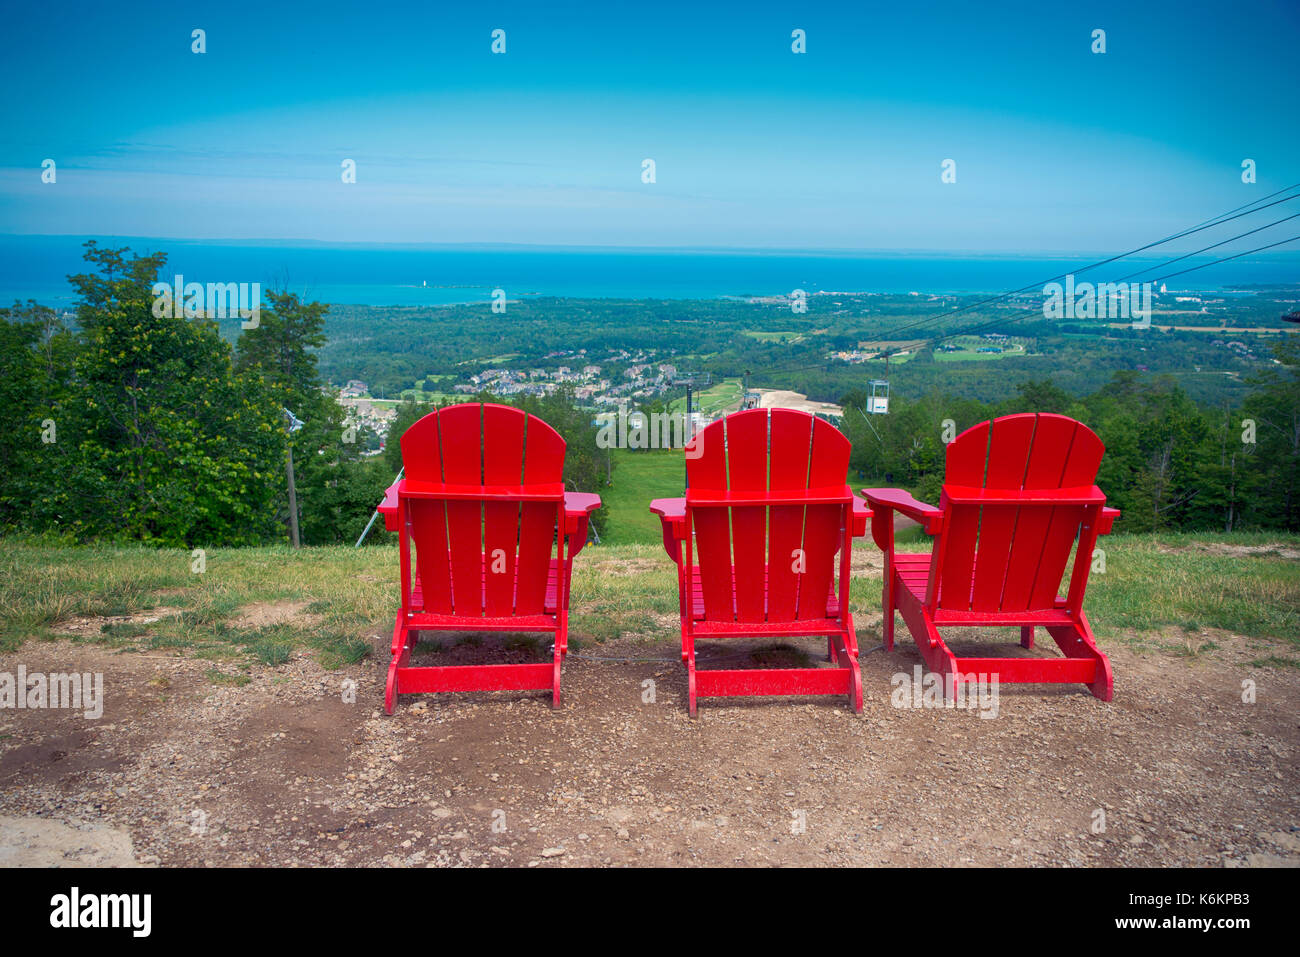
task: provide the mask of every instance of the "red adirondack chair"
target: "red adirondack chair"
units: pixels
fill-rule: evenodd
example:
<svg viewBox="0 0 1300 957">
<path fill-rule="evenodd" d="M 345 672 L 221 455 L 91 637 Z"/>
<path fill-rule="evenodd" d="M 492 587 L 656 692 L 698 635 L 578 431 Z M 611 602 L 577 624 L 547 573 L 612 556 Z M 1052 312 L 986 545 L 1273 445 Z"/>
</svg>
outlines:
<svg viewBox="0 0 1300 957">
<path fill-rule="evenodd" d="M 1112 671 L 1107 657 L 1098 649 L 1082 605 L 1097 536 L 1109 533 L 1119 511 L 1105 506 L 1105 497 L 1094 483 L 1104 448 L 1097 435 L 1076 420 L 1053 414 L 1020 414 L 1001 417 L 965 430 L 947 448 L 945 480 L 938 509 L 920 502 L 901 489 L 863 489 L 873 511 L 872 536 L 885 555 L 883 608 L 885 648 L 893 649 L 894 611 L 900 611 L 929 669 L 943 677 L 947 697 L 956 698 L 956 683 L 996 674 L 999 682 L 1083 682 L 1100 700 L 1112 699 Z M 1035 627 L 1043 626 L 1063 652 L 1064 658 L 972 658 L 955 656 L 939 634 L 940 627 L 1020 626 L 1022 647 L 1032 648 Z M 918 522 L 935 540 L 930 554 L 895 553 L 894 512 Z M 1058 596 L 1070 552 L 1078 542 L 1066 597 Z"/>
<path fill-rule="evenodd" d="M 868 512 L 865 502 L 853 496 L 845 482 L 850 448 L 848 440 L 827 422 L 798 411 L 755 409 L 732 414 L 705 427 L 687 446 L 687 492 L 684 498 L 655 500 L 649 508 L 661 516 L 665 549 L 677 565 L 684 662 L 687 668 L 689 712 L 696 716 L 698 696 L 846 694 L 855 712 L 861 712 L 862 697 L 856 637 L 848 604 L 851 537 L 865 534 Z M 695 638 L 827 635 L 828 657 L 838 662 L 838 668 L 738 670 L 697 670 Z"/>
<path fill-rule="evenodd" d="M 562 476 L 566 444 L 551 427 L 537 417 L 503 405 L 470 403 L 447 407 L 418 419 L 401 438 L 404 477 L 389 488 L 380 509 L 388 529 L 400 532 L 401 610 L 396 619 L 385 697 L 385 711 L 391 715 L 397 694 L 477 690 L 553 689 L 553 707 L 561 706 L 561 665 L 567 650 L 567 617 L 572 560 L 586 542 L 589 513 L 601 505 L 598 494 L 564 492 Z M 543 632 L 555 635 L 551 663 L 412 667 L 408 661 L 421 631 Z M 415 571 L 412 577 L 411 544 L 415 544 Z"/>
</svg>

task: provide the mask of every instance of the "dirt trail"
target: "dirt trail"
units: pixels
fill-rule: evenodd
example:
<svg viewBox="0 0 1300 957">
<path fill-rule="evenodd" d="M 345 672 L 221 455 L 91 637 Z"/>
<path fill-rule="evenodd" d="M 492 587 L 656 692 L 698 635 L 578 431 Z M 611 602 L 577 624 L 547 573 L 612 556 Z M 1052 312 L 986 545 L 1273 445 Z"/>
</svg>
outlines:
<svg viewBox="0 0 1300 957">
<path fill-rule="evenodd" d="M 302 655 L 278 669 L 255 667 L 247 685 L 213 684 L 210 662 L 131 653 L 71 642 L 33 643 L 0 659 L 0 672 L 103 672 L 106 705 L 99 721 L 68 710 L 0 710 L 0 862 L 196 865 L 317 864 L 497 866 L 739 864 L 863 865 L 950 864 L 1293 866 L 1300 862 L 1297 749 L 1300 673 L 1242 665 L 1259 654 L 1243 639 L 1216 633 L 1216 649 L 1191 659 L 1110 646 L 1116 679 L 1115 701 L 1107 705 L 1070 686 L 1002 686 L 996 719 L 968 711 L 894 708 L 890 701 L 891 675 L 910 672 L 921 661 L 908 643 L 863 657 L 864 713 L 855 717 L 840 699 L 704 700 L 697 722 L 686 716 L 684 674 L 671 643 L 643 646 L 624 638 L 588 648 L 595 656 L 659 656 L 669 661 L 630 664 L 571 659 L 565 666 L 565 708 L 552 713 L 544 695 L 513 693 L 405 697 L 392 718 L 381 714 L 384 653 L 334 673 Z M 879 643 L 879 617 L 858 624 L 864 653 Z M 1242 680 L 1256 682 L 1256 703 L 1242 702 Z M 472 652 L 487 658 L 503 649 L 489 639 Z M 701 657 L 734 652 L 714 644 Z M 793 643 L 816 654 L 819 642 Z"/>
<path fill-rule="evenodd" d="M 840 406 L 830 403 L 809 400 L 805 394 L 786 390 L 767 390 L 759 389 L 761 408 L 780 408 L 806 412 L 815 414 L 819 413 L 837 417 L 842 416 L 843 410 Z"/>
</svg>

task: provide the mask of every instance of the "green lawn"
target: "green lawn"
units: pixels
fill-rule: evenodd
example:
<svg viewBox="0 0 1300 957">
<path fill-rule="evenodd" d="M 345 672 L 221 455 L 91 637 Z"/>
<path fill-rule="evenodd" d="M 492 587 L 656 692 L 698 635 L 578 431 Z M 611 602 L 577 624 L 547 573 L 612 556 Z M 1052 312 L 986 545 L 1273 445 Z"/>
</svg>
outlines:
<svg viewBox="0 0 1300 957">
<path fill-rule="evenodd" d="M 692 401 L 693 410 L 711 416 L 726 412 L 739 410 L 743 392 L 743 386 L 740 378 L 727 378 L 715 383 L 703 391 L 694 395 Z M 685 412 L 685 399 L 684 395 L 669 403 L 669 412 Z"/>
<path fill-rule="evenodd" d="M 654 498 L 682 496 L 684 484 L 684 453 L 680 450 L 656 450 L 634 451 L 617 449 L 612 451 L 614 466 L 612 487 L 601 489 L 603 507 L 608 513 L 607 533 L 603 543 L 611 545 L 650 544 L 662 541 L 659 517 L 649 511 L 648 504 Z"/>
<path fill-rule="evenodd" d="M 214 681 L 235 677 L 254 660 L 275 666 L 308 649 L 328 668 L 368 655 L 377 636 L 388 637 L 398 602 L 395 546 L 307 548 L 295 551 L 283 546 L 208 550 L 205 570 L 196 574 L 192 555 L 184 550 L 97 546 L 59 546 L 0 539 L 0 650 L 13 651 L 29 640 L 50 639 L 81 619 L 77 640 L 143 652 L 168 650 L 214 660 Z M 1119 640 L 1196 656 L 1206 630 L 1217 629 L 1249 639 L 1254 664 L 1300 667 L 1300 536 L 1279 534 L 1189 535 L 1115 536 L 1105 540 L 1106 571 L 1092 576 L 1085 607 L 1103 644 Z M 680 492 L 680 453 L 624 453 L 646 461 L 622 473 L 634 478 L 610 503 L 621 516 L 640 521 L 637 534 L 651 543 L 588 545 L 574 564 L 571 623 L 575 645 L 626 634 L 670 642 L 676 635 L 676 575 L 659 542 L 658 520 L 644 508 L 652 495 Z M 880 610 L 880 573 L 860 572 L 851 582 L 851 601 L 864 646 L 878 639 L 878 626 L 865 623 Z M 292 603 L 294 612 L 282 622 L 260 626 L 247 624 L 249 606 Z M 875 547 L 865 538 L 854 549 Z"/>
<path fill-rule="evenodd" d="M 935 361 L 985 361 L 1026 356 L 1027 352 L 1024 343 L 1017 340 L 1006 341 L 999 343 L 977 337 L 957 337 L 948 343 L 961 349 L 956 352 L 948 352 L 934 351 Z M 996 353 L 980 353 L 980 348 L 999 347 L 1004 351 Z"/>
</svg>

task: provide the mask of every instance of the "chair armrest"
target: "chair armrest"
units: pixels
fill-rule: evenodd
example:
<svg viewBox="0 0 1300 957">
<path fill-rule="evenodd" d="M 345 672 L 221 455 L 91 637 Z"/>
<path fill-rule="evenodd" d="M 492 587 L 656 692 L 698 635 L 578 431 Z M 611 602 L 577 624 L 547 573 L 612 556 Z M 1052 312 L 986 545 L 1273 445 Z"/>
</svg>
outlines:
<svg viewBox="0 0 1300 957">
<path fill-rule="evenodd" d="M 652 500 L 648 508 L 660 516 L 663 521 L 684 521 L 686 504 L 684 496 L 676 498 L 667 498 Z"/>
<path fill-rule="evenodd" d="M 386 490 L 385 495 L 377 510 L 384 518 L 385 528 L 389 531 L 398 531 L 398 489 L 400 484 L 400 480 L 390 485 Z"/>
<path fill-rule="evenodd" d="M 590 513 L 601 507 L 601 500 L 599 495 L 595 493 L 566 492 L 564 497 L 565 519 L 565 532 L 569 539 L 569 558 L 576 556 L 586 544 Z"/>
<path fill-rule="evenodd" d="M 867 529 L 867 523 L 873 514 L 866 501 L 855 494 L 853 498 L 851 535 L 855 538 L 865 536 Z"/>
<path fill-rule="evenodd" d="M 943 510 L 916 500 L 911 494 L 901 489 L 888 488 L 884 489 L 862 489 L 863 493 L 872 511 L 872 536 L 878 547 L 888 553 L 892 553 L 894 544 L 893 512 L 897 511 L 921 525 L 926 534 L 935 535 L 941 530 L 943 522 Z"/>
<path fill-rule="evenodd" d="M 943 511 L 938 508 L 916 500 L 911 494 L 901 489 L 863 489 L 863 494 L 873 510 L 890 509 L 897 511 L 922 525 L 927 534 L 936 534 L 942 527 Z"/>
<path fill-rule="evenodd" d="M 576 517 L 589 515 L 593 511 L 601 507 L 602 503 L 599 495 L 595 493 L 570 492 L 566 491 L 564 499 L 566 516 L 572 516 Z"/>
<path fill-rule="evenodd" d="M 1109 534 L 1112 530 L 1113 525 L 1116 519 L 1118 519 L 1121 513 L 1119 509 L 1108 507 L 1103 507 L 1101 511 L 1101 515 L 1098 525 L 1098 535 Z"/>
<path fill-rule="evenodd" d="M 684 498 L 654 499 L 650 504 L 649 509 L 661 517 L 664 550 L 675 563 L 681 564 L 681 541 L 685 536 L 685 519 L 686 503 Z"/>
</svg>

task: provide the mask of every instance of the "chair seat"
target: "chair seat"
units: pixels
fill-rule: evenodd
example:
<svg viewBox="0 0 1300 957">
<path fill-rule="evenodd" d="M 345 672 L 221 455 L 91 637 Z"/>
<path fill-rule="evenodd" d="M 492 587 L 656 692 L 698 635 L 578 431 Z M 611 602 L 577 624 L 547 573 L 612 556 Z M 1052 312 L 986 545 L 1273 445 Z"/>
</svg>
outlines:
<svg viewBox="0 0 1300 957">
<path fill-rule="evenodd" d="M 1072 619 L 1066 607 L 1065 599 L 1057 596 L 1051 608 L 976 611 L 939 608 L 934 613 L 935 624 L 964 625 L 1045 625 L 1069 623 Z M 895 553 L 893 557 L 896 576 L 918 606 L 924 605 L 931 571 L 932 557 L 931 553 Z M 974 572 L 968 594 L 974 596 Z"/>
<path fill-rule="evenodd" d="M 928 553 L 895 553 L 894 558 L 894 566 L 896 574 L 906 588 L 919 600 L 923 602 L 928 584 L 932 555 Z"/>
<path fill-rule="evenodd" d="M 705 611 L 700 569 L 695 566 L 692 570 L 692 615 L 697 622 L 705 619 Z M 839 614 L 839 604 L 835 589 L 834 580 L 831 581 L 825 608 L 825 618 L 832 619 L 837 618 Z M 733 565 L 731 578 L 733 606 L 735 601 L 735 571 Z M 766 571 L 764 577 L 764 594 L 767 593 Z M 767 604 L 765 600 L 765 615 Z"/>
<path fill-rule="evenodd" d="M 554 615 L 557 611 L 557 585 L 559 570 L 559 559 L 553 558 L 549 560 L 546 592 L 544 603 L 544 609 L 547 614 Z M 424 605 L 421 582 L 423 578 L 417 572 L 413 584 L 411 600 L 412 610 L 418 612 L 424 610 Z M 483 576 L 483 601 L 486 602 L 486 585 L 487 575 L 486 566 Z M 516 586 L 518 569 L 516 567 Z"/>
</svg>

